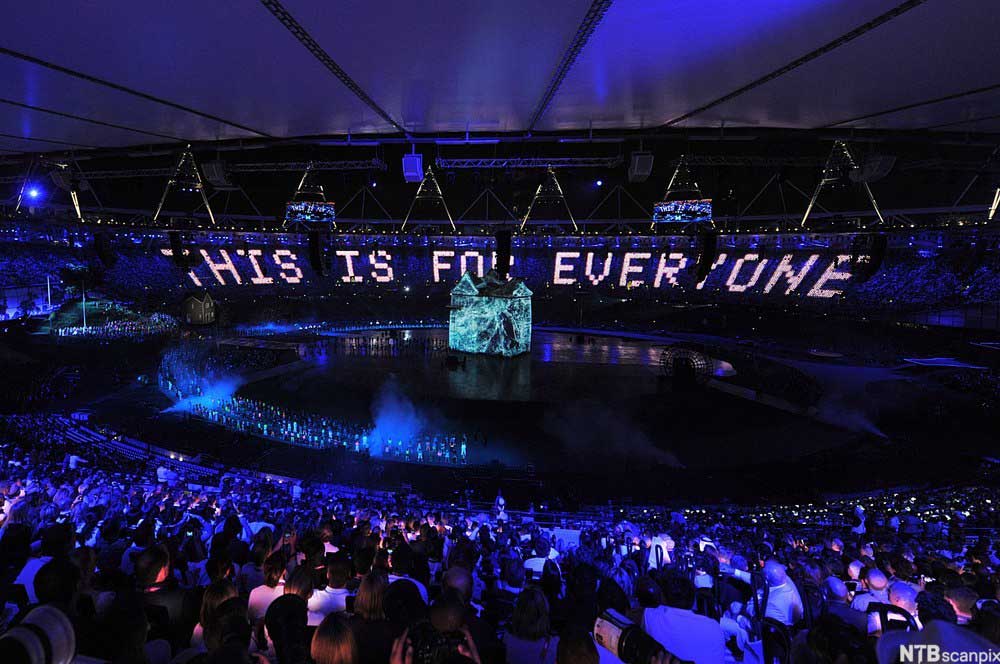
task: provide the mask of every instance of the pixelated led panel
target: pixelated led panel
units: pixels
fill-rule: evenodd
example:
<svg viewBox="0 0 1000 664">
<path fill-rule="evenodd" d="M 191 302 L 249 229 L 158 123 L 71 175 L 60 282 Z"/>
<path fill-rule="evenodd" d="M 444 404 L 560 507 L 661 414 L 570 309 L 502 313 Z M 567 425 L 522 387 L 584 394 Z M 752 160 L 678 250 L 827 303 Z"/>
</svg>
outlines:
<svg viewBox="0 0 1000 664">
<path fill-rule="evenodd" d="M 506 298 L 485 296 L 460 296 L 453 304 L 456 308 L 451 311 L 449 323 L 449 344 L 451 349 L 471 353 L 497 355 L 510 357 L 528 352 L 530 348 L 532 319 L 531 297 Z"/>
<path fill-rule="evenodd" d="M 473 277 L 467 272 L 452 291 L 449 325 L 449 345 L 452 350 L 471 353 L 497 355 L 509 357 L 528 352 L 530 348 L 532 319 L 531 292 L 521 281 L 488 284 Z"/>
</svg>

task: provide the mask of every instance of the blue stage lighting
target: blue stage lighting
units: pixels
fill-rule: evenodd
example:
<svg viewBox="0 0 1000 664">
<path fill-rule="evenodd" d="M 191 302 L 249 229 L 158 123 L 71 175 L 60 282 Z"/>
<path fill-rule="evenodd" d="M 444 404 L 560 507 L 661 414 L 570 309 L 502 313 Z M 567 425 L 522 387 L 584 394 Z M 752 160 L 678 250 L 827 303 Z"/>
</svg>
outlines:
<svg viewBox="0 0 1000 664">
<path fill-rule="evenodd" d="M 39 197 L 40 193 L 39 189 L 34 187 L 33 187 L 29 189 L 27 193 L 30 198 L 35 199 Z"/>
<path fill-rule="evenodd" d="M 603 180 L 599 179 L 595 181 L 595 183 L 597 187 L 599 187 L 603 186 Z"/>
</svg>

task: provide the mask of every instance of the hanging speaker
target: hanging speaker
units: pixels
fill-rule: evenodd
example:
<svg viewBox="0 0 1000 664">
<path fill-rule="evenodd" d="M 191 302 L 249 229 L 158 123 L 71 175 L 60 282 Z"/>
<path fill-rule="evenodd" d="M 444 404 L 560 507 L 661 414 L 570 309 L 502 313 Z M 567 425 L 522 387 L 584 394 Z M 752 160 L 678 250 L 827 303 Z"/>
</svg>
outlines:
<svg viewBox="0 0 1000 664">
<path fill-rule="evenodd" d="M 172 254 L 172 259 L 175 265 L 185 269 L 189 268 L 189 258 L 184 252 L 184 247 L 180 233 L 176 231 L 170 231 L 168 234 L 170 246 Z"/>
<path fill-rule="evenodd" d="M 695 264 L 695 273 L 696 281 L 700 283 L 709 275 L 713 264 L 718 254 L 717 241 L 717 233 L 710 231 L 700 232 L 697 239 L 698 249 L 698 258 Z"/>
<path fill-rule="evenodd" d="M 309 256 L 309 261 L 312 268 L 320 277 L 327 275 L 326 262 L 324 258 L 324 254 L 321 235 L 319 231 L 315 230 L 308 232 Z"/>
<path fill-rule="evenodd" d="M 635 183 L 645 182 L 652 172 L 654 157 L 651 152 L 641 151 L 636 151 L 631 154 L 628 170 L 628 181 Z"/>
<path fill-rule="evenodd" d="M 508 275 L 511 258 L 512 244 L 512 231 L 509 229 L 501 229 L 496 231 L 495 235 L 496 241 L 496 263 L 494 268 L 498 274 L 501 281 L 505 281 Z"/>
<path fill-rule="evenodd" d="M 855 235 L 852 240 L 851 254 L 852 278 L 859 283 L 863 283 L 872 278 L 879 270 L 884 260 L 887 247 L 887 237 L 883 234 L 869 233 Z"/>
<path fill-rule="evenodd" d="M 422 154 L 414 153 L 402 156 L 402 165 L 405 182 L 412 183 L 420 183 L 423 179 L 424 175 Z"/>
</svg>

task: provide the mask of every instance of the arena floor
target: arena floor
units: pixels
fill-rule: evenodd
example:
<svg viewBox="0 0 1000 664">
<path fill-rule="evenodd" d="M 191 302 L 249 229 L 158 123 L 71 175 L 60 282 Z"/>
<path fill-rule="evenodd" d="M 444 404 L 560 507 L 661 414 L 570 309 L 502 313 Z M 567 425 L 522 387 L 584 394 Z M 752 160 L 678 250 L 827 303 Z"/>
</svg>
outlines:
<svg viewBox="0 0 1000 664">
<path fill-rule="evenodd" d="M 852 434 L 807 417 L 781 411 L 716 390 L 694 385 L 679 390 L 660 372 L 660 357 L 667 339 L 606 336 L 576 332 L 535 331 L 531 354 L 511 359 L 448 353 L 445 329 L 422 329 L 339 334 L 336 349 L 328 336 L 298 338 L 306 349 L 306 361 L 297 363 L 295 370 L 244 385 L 238 395 L 349 421 L 372 421 L 401 437 L 421 428 L 469 437 L 469 464 L 485 464 L 497 461 L 509 466 L 533 465 L 543 469 L 598 469 L 608 460 L 691 467 L 735 465 L 754 459 L 796 457 L 839 445 Z"/>
</svg>

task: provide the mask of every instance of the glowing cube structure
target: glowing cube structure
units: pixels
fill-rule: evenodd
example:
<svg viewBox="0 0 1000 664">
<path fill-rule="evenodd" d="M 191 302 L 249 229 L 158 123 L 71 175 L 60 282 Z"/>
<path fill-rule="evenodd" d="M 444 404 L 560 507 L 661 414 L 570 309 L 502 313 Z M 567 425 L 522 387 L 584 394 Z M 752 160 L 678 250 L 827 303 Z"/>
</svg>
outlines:
<svg viewBox="0 0 1000 664">
<path fill-rule="evenodd" d="M 497 355 L 509 357 L 528 352 L 530 348 L 532 323 L 531 292 L 521 279 L 500 280 L 492 270 L 487 276 L 480 278 L 467 271 L 452 290 L 449 323 L 449 346 L 453 350 L 471 353 Z"/>
</svg>

